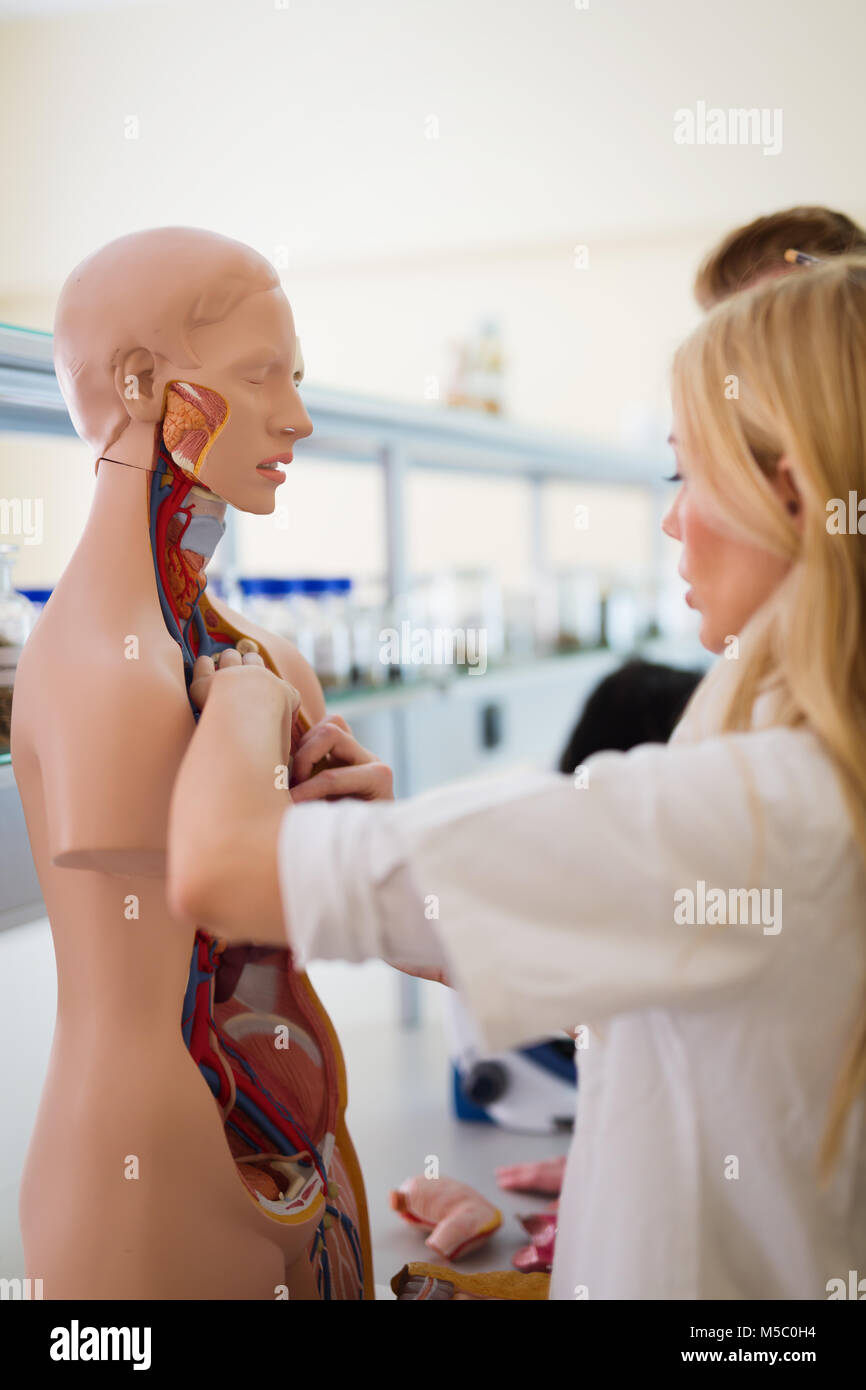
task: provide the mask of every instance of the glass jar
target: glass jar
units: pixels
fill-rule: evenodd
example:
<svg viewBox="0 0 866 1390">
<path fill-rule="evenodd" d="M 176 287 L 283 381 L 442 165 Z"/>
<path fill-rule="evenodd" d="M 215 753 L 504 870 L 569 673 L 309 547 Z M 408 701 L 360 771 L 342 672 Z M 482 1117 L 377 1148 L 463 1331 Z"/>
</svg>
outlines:
<svg viewBox="0 0 866 1390">
<path fill-rule="evenodd" d="M 600 647 L 602 639 L 602 598 L 601 587 L 596 576 L 589 571 L 577 569 L 561 572 L 557 577 L 559 631 L 557 648 L 564 653 Z"/>
<path fill-rule="evenodd" d="M 351 631 L 348 617 L 352 579 L 341 577 L 305 580 L 305 592 L 315 598 L 318 610 L 315 633 L 313 666 L 324 690 L 345 687 L 350 681 L 352 666 Z"/>
<path fill-rule="evenodd" d="M 606 643 L 611 650 L 622 655 L 630 655 L 643 637 L 646 623 L 645 609 L 641 595 L 632 585 L 616 584 L 608 590 L 605 602 L 605 618 L 604 623 Z"/>
<path fill-rule="evenodd" d="M 355 586 L 353 593 L 353 601 L 349 615 L 351 643 L 351 682 L 362 687 L 381 685 L 387 680 L 387 666 L 381 661 L 380 656 L 386 604 L 384 582 L 368 579 Z"/>
<path fill-rule="evenodd" d="M 17 592 L 28 600 L 32 606 L 32 622 L 35 623 L 48 601 L 53 591 L 51 588 L 18 588 Z"/>
<path fill-rule="evenodd" d="M 456 577 L 456 626 L 463 634 L 467 657 L 464 667 L 480 666 L 480 662 L 498 664 L 504 660 L 506 646 L 504 605 L 501 586 L 493 574 L 486 570 L 460 570 Z"/>
<path fill-rule="evenodd" d="M 313 667 L 315 660 L 316 614 L 310 610 L 316 608 L 305 600 L 306 580 L 271 576 L 239 576 L 236 581 L 241 611 L 269 632 L 293 643 L 303 658 Z"/>
<path fill-rule="evenodd" d="M 31 601 L 13 587 L 12 576 L 18 548 L 11 545 L 0 545 L 0 755 L 9 754 L 13 688 L 18 659 L 35 621 L 36 614 Z"/>
</svg>

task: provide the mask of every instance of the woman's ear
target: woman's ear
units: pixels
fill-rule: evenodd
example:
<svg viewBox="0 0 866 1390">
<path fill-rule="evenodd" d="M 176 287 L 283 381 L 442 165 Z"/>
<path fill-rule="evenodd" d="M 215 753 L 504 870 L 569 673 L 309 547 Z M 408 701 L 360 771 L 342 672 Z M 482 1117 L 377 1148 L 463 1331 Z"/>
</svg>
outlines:
<svg viewBox="0 0 866 1390">
<path fill-rule="evenodd" d="M 778 462 L 775 475 L 772 481 L 773 487 L 785 507 L 798 531 L 803 531 L 803 510 L 802 497 L 790 461 L 785 455 Z"/>
</svg>

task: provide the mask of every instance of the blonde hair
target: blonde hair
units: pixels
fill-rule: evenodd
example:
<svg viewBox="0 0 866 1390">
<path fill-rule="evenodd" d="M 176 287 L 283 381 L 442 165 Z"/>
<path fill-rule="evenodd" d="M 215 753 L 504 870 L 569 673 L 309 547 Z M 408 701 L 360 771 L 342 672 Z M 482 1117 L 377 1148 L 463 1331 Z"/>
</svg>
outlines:
<svg viewBox="0 0 866 1390">
<path fill-rule="evenodd" d="M 794 727 L 805 723 L 818 735 L 837 769 L 857 842 L 866 861 L 866 545 L 860 534 L 831 534 L 827 524 L 829 499 L 847 499 L 850 491 L 866 499 L 866 257 L 842 257 L 754 287 L 720 304 L 680 348 L 674 363 L 673 388 L 678 431 L 700 487 L 706 490 L 725 522 L 743 536 L 792 562 L 783 582 L 741 632 L 739 660 L 721 662 L 695 698 L 695 712 L 708 700 L 719 732 L 749 729 L 758 692 L 771 687 L 777 700 L 773 723 Z M 838 1156 L 850 1108 L 866 1083 L 866 991 L 832 1094 L 819 1157 L 819 1174 L 826 1181 Z M 801 498 L 802 530 L 798 529 L 770 483 L 783 456 L 788 461 Z"/>
</svg>

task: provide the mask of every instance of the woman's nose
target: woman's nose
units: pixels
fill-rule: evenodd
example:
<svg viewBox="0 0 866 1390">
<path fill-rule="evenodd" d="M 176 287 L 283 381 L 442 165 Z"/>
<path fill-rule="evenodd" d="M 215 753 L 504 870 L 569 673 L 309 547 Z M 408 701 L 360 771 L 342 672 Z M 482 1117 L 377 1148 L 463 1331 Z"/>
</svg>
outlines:
<svg viewBox="0 0 866 1390">
<path fill-rule="evenodd" d="M 661 528 L 664 533 L 671 538 L 678 541 L 681 540 L 679 524 L 679 506 L 680 494 L 678 490 L 677 496 L 662 519 Z"/>
</svg>

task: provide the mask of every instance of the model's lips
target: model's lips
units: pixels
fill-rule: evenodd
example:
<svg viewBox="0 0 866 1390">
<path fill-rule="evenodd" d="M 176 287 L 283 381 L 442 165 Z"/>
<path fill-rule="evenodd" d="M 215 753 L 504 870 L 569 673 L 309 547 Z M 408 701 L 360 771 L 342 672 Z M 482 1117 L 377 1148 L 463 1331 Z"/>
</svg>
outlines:
<svg viewBox="0 0 866 1390">
<path fill-rule="evenodd" d="M 256 470 L 262 476 L 273 482 L 280 483 L 285 480 L 285 474 L 276 466 L 280 464 L 287 466 L 292 462 L 293 454 L 289 452 L 270 457 L 257 464 Z"/>
</svg>

